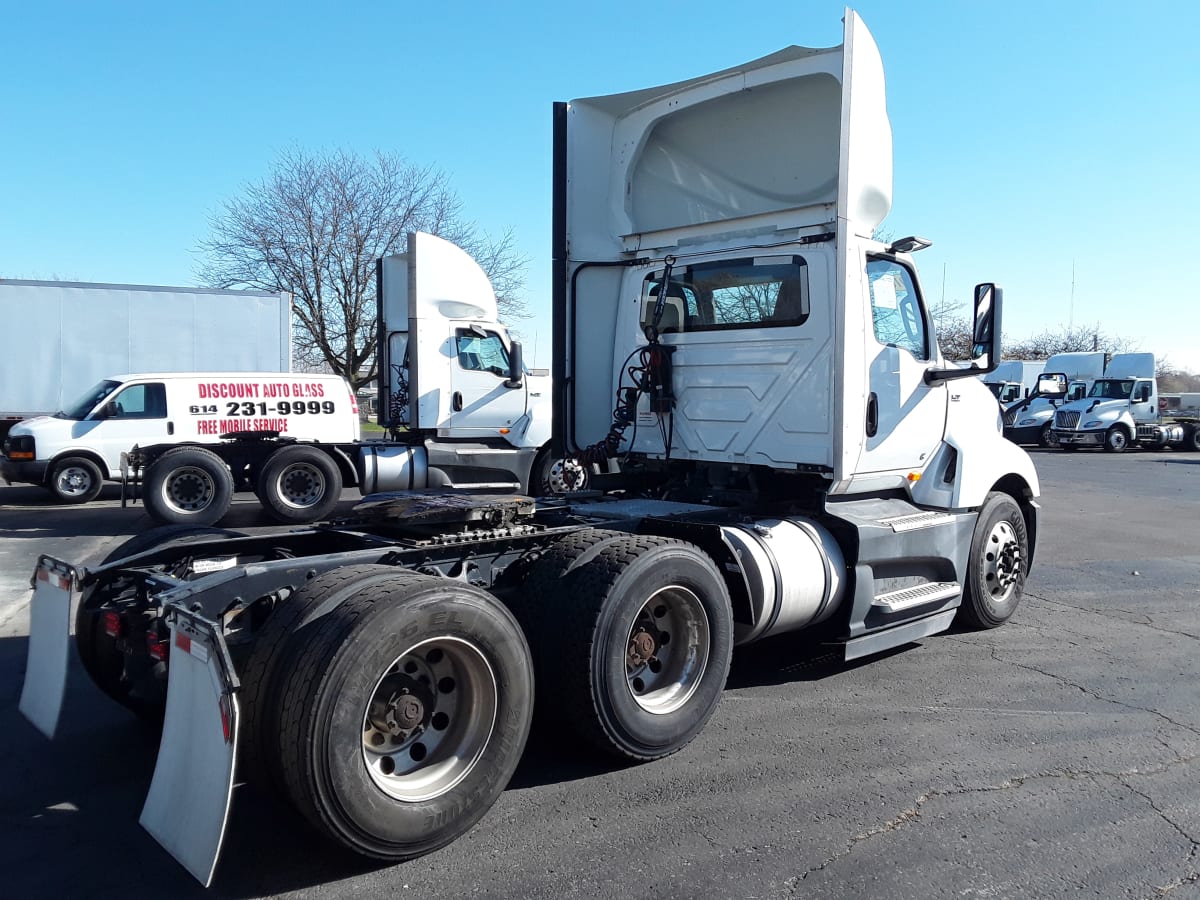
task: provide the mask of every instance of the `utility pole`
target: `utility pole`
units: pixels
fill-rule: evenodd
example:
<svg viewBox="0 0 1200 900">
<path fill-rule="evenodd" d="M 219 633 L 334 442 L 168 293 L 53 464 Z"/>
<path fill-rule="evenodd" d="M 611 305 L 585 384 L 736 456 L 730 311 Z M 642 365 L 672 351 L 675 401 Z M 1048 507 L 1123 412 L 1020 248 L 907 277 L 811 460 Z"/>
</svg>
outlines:
<svg viewBox="0 0 1200 900">
<path fill-rule="evenodd" d="M 1068 332 L 1073 331 L 1073 312 L 1075 288 L 1075 261 L 1073 258 L 1072 263 L 1072 272 L 1070 296 L 1069 315 Z"/>
</svg>

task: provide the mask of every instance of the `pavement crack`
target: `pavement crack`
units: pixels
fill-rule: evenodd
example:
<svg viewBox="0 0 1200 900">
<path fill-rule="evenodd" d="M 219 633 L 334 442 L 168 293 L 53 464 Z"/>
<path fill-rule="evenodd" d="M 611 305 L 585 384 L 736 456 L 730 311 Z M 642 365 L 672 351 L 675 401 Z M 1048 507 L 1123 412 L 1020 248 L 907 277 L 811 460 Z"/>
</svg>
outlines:
<svg viewBox="0 0 1200 900">
<path fill-rule="evenodd" d="M 993 645 L 989 647 L 993 660 L 1039 674 L 1073 688 L 1098 701 L 1112 704 L 1123 708 L 1156 716 L 1174 727 L 1200 736 L 1200 729 L 1174 719 L 1158 710 L 1126 702 L 1102 695 L 1097 691 L 1057 673 L 1050 672 L 1033 665 L 1003 658 L 998 647 Z"/>
<path fill-rule="evenodd" d="M 1107 619 L 1118 621 L 1123 623 L 1147 628 L 1154 631 L 1200 641 L 1200 634 L 1169 628 L 1156 624 L 1151 616 L 1144 613 L 1121 609 L 1116 607 L 1097 608 L 1073 604 L 1057 599 L 1033 594 L 1026 592 L 1025 597 L 1059 608 L 1088 613 Z M 1113 615 L 1118 612 L 1122 615 Z"/>
<path fill-rule="evenodd" d="M 1197 883 L 1200 879 L 1200 873 L 1196 868 L 1197 857 L 1200 852 L 1200 842 L 1179 823 L 1174 820 L 1151 796 L 1134 786 L 1126 778 L 1122 777 L 1117 779 L 1127 790 L 1143 799 L 1147 804 L 1162 820 L 1191 845 L 1185 862 L 1186 870 L 1184 875 L 1167 884 L 1154 887 L 1156 896 L 1163 896 L 1181 887 Z"/>
</svg>

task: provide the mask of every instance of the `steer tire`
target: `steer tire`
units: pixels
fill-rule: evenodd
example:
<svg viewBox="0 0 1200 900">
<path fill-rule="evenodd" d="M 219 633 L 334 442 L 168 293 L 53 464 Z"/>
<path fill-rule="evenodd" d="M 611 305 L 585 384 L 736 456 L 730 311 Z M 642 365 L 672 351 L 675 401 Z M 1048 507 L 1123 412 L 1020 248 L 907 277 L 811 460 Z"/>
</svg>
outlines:
<svg viewBox="0 0 1200 900">
<path fill-rule="evenodd" d="M 101 492 L 103 485 L 103 475 L 98 465 L 90 459 L 83 457 L 67 457 L 54 463 L 46 485 L 58 501 L 67 504 L 82 504 L 95 499 Z"/>
<path fill-rule="evenodd" d="M 538 652 L 539 704 L 558 711 L 568 726 L 585 743 L 608 754 L 636 760 L 653 760 L 678 751 L 697 735 L 717 707 L 729 669 L 733 642 L 732 607 L 725 582 L 712 560 L 696 546 L 665 537 L 628 535 L 604 542 L 557 581 L 543 610 L 541 631 L 532 641 Z"/>
<path fill-rule="evenodd" d="M 141 717 L 149 719 L 162 719 L 166 693 L 148 698 L 132 693 L 134 686 L 125 676 L 125 654 L 117 647 L 117 640 L 105 633 L 102 618 L 104 604 L 137 587 L 132 579 L 105 575 L 99 581 L 85 588 L 77 605 L 74 623 L 74 641 L 84 670 L 103 693 Z M 244 537 L 243 533 L 206 527 L 171 525 L 149 530 L 133 536 L 109 552 L 100 562 L 101 566 L 171 543 L 198 536 Z"/>
<path fill-rule="evenodd" d="M 527 738 L 532 710 L 533 674 L 526 643 L 513 616 L 489 593 L 455 580 L 398 570 L 390 578 L 365 586 L 332 609 L 313 627 L 297 631 L 286 647 L 290 664 L 279 669 L 278 757 L 287 795 L 313 826 L 338 843 L 362 855 L 389 860 L 409 859 L 443 847 L 470 829 L 496 801 L 514 772 Z"/>
<path fill-rule="evenodd" d="M 169 449 L 150 465 L 145 475 L 143 494 L 145 508 L 152 518 L 161 523 L 199 525 L 214 525 L 227 513 L 231 505 L 234 489 L 233 477 L 221 457 L 209 450 L 194 445 Z"/>
<path fill-rule="evenodd" d="M 241 734 L 238 765 L 254 783 L 282 792 L 284 788 L 283 777 L 277 762 L 278 746 L 274 736 L 279 726 L 278 689 L 279 672 L 285 669 L 286 648 L 298 632 L 310 627 L 348 597 L 375 583 L 394 577 L 399 570 L 395 566 L 365 564 L 341 567 L 319 575 L 306 582 L 292 595 L 278 602 L 256 634 L 251 650 L 238 672 L 241 688 L 238 695 L 241 711 Z"/>
<path fill-rule="evenodd" d="M 1130 445 L 1130 436 L 1128 431 L 1122 426 L 1118 425 L 1114 425 L 1107 430 L 1104 439 L 1104 451 L 1112 453 L 1123 453 Z"/>
<path fill-rule="evenodd" d="M 1030 552 L 1027 528 L 1021 509 L 1009 494 L 994 492 L 989 494 L 979 512 L 971 542 L 963 601 L 956 617 L 960 623 L 975 629 L 990 629 L 1004 624 L 1016 610 L 1021 598 L 1030 563 Z"/>
<path fill-rule="evenodd" d="M 262 467 L 255 484 L 255 491 L 269 517 L 278 522 L 286 524 L 298 524 L 316 521 L 327 518 L 339 502 L 343 485 L 341 473 L 335 461 L 325 451 L 309 446 L 295 445 L 280 449 L 271 455 Z"/>
</svg>

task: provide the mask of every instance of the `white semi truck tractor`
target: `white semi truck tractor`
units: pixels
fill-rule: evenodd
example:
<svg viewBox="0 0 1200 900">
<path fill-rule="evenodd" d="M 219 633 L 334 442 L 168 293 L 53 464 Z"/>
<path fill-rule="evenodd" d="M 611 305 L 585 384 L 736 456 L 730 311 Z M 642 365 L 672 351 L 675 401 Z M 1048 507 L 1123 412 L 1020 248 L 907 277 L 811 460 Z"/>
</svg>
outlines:
<svg viewBox="0 0 1200 900">
<path fill-rule="evenodd" d="M 20 707 L 48 736 L 56 731 L 67 668 L 70 608 L 77 604 L 74 641 L 85 670 L 111 698 L 145 715 L 166 714 L 155 772 L 142 824 L 204 884 L 213 877 L 236 777 L 255 779 L 278 790 L 327 839 L 367 856 L 398 861 L 442 847 L 467 831 L 494 803 L 517 765 L 534 715 L 560 731 L 565 754 L 574 741 L 635 762 L 668 756 L 695 738 L 718 706 L 734 647 L 791 632 L 798 653 L 820 642 L 854 660 L 922 639 L 951 627 L 995 628 L 1015 614 L 1033 558 L 1039 517 L 1037 476 L 1027 453 L 1002 437 L 996 400 L 975 377 L 999 360 L 1001 290 L 987 283 L 975 290 L 976 368 L 954 368 L 943 359 L 911 256 L 926 240 L 872 240 L 892 201 L 891 140 L 880 55 L 864 23 L 848 10 L 843 44 L 819 50 L 791 47 L 736 68 L 662 87 L 559 104 L 554 107 L 554 451 L 597 472 L 590 490 L 534 499 L 513 493 L 410 492 L 364 499 L 352 518 L 328 525 L 259 535 L 186 528 L 139 535 L 94 567 L 43 557 L 36 568 L 28 668 Z M 415 285 L 455 283 L 419 260 Z M 441 301 L 472 304 L 469 284 L 439 292 Z"/>
</svg>

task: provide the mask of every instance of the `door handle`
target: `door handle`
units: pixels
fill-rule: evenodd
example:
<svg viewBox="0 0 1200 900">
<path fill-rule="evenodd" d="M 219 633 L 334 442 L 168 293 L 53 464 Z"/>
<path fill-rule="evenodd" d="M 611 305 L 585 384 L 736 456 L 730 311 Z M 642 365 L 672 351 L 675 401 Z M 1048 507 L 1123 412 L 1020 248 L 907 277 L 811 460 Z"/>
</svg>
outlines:
<svg viewBox="0 0 1200 900">
<path fill-rule="evenodd" d="M 866 435 L 873 438 L 876 435 L 878 426 L 878 400 L 875 392 L 871 392 L 868 398 L 866 416 Z"/>
<path fill-rule="evenodd" d="M 172 421 L 167 421 L 167 435 L 174 435 L 174 425 Z"/>
<path fill-rule="evenodd" d="M 463 408 L 463 400 L 461 392 L 457 391 L 453 393 L 452 400 L 452 411 L 461 411 Z"/>
</svg>

